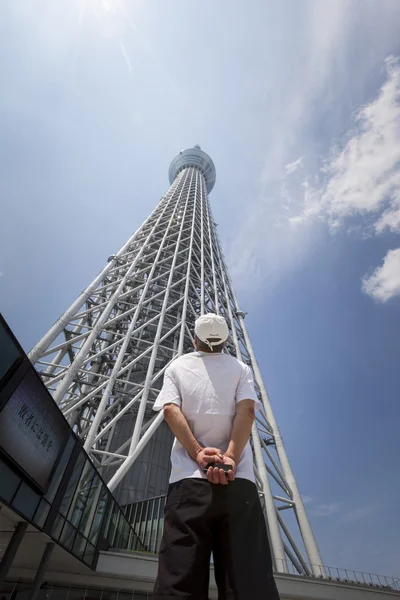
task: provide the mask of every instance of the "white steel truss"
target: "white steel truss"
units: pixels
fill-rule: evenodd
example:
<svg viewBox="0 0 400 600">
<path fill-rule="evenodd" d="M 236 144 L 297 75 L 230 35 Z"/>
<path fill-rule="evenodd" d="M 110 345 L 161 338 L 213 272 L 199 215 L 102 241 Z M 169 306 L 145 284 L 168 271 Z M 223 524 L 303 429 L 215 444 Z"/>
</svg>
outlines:
<svg viewBox="0 0 400 600">
<path fill-rule="evenodd" d="M 321 557 L 294 477 L 288 460 L 244 322 L 245 313 L 241 311 L 231 283 L 208 199 L 215 177 L 214 164 L 198 146 L 179 155 L 171 187 L 153 212 L 117 254 L 110 256 L 107 265 L 31 351 L 30 358 L 72 427 L 84 442 L 84 447 L 100 472 L 113 467 L 108 486 L 114 491 L 163 421 L 162 411 L 144 421 L 160 390 L 164 371 L 176 357 L 193 349 L 194 320 L 201 314 L 213 312 L 223 315 L 228 322 L 231 334 L 226 350 L 251 366 L 262 407 L 257 416 L 251 436 L 257 485 L 265 512 L 276 571 L 287 572 L 289 560 L 300 573 L 324 576 Z M 119 421 L 128 414 L 133 415 L 131 437 L 117 448 L 113 438 Z"/>
</svg>

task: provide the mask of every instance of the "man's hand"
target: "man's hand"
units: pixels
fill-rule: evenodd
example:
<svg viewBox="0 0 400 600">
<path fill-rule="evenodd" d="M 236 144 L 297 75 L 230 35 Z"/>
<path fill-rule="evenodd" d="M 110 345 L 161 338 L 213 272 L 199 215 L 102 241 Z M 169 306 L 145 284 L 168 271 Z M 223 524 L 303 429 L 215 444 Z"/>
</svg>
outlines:
<svg viewBox="0 0 400 600">
<path fill-rule="evenodd" d="M 231 471 L 225 472 L 224 470 L 217 467 L 212 468 L 211 466 L 206 473 L 207 478 L 211 483 L 218 484 L 227 485 L 231 481 L 235 480 L 236 467 L 236 463 L 231 457 L 224 455 L 221 462 L 224 464 L 233 466 Z"/>
<path fill-rule="evenodd" d="M 210 447 L 206 447 L 199 450 L 196 456 L 196 461 L 202 471 L 209 463 L 223 463 L 223 454 L 221 450 L 217 448 Z"/>
</svg>

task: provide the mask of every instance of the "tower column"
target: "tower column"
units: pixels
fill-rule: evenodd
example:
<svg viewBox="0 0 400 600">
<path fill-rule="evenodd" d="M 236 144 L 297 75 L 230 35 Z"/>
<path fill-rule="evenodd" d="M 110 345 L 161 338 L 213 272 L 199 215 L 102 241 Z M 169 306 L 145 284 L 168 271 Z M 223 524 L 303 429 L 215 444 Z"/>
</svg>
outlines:
<svg viewBox="0 0 400 600">
<path fill-rule="evenodd" d="M 288 460 L 281 436 L 272 410 L 268 394 L 264 385 L 262 378 L 244 322 L 243 317 L 239 310 L 239 317 L 246 343 L 247 348 L 251 357 L 253 370 L 256 380 L 260 388 L 264 409 L 269 423 L 272 429 L 277 452 L 281 465 L 284 477 L 290 488 L 294 504 L 295 513 L 301 532 L 308 556 L 312 573 L 316 576 L 326 576 L 326 572 L 322 564 L 321 556 L 310 524 L 307 516 L 304 504 Z M 235 297 L 236 305 L 237 301 Z"/>
</svg>

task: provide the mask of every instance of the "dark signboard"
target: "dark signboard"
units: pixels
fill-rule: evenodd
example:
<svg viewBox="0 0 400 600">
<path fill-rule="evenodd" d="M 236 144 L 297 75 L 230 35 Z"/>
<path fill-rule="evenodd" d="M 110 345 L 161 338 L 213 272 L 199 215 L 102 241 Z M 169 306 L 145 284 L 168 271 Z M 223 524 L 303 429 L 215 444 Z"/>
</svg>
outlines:
<svg viewBox="0 0 400 600">
<path fill-rule="evenodd" d="M 19 380 L 17 384 L 12 386 L 12 393 L 5 398 L 6 389 L 3 389 L 0 405 L 0 448 L 44 493 L 47 489 L 51 476 L 70 434 L 70 428 L 53 399 L 30 363 L 26 360 L 19 373 L 15 372 L 15 379 Z"/>
<path fill-rule="evenodd" d="M 20 349 L 17 343 L 13 340 L 8 331 L 0 320 L 0 385 L 4 382 L 13 370 L 22 359 L 23 354 Z"/>
</svg>

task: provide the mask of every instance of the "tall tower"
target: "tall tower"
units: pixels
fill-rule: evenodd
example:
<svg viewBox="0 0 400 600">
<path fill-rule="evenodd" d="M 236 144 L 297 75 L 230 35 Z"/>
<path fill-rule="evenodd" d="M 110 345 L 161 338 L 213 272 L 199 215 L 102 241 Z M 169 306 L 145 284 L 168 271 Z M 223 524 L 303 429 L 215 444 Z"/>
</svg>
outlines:
<svg viewBox="0 0 400 600">
<path fill-rule="evenodd" d="M 169 453 L 174 439 L 161 414 L 150 410 L 161 388 L 164 370 L 179 355 L 192 351 L 195 319 L 203 313 L 214 312 L 224 316 L 231 331 L 226 350 L 252 367 L 257 391 L 262 404 L 253 427 L 251 439 L 256 479 L 267 522 L 276 571 L 286 572 L 290 562 L 299 573 L 323 575 L 322 562 L 300 494 L 288 460 L 244 322 L 245 313 L 241 311 L 231 283 L 210 207 L 208 196 L 215 184 L 216 173 L 213 160 L 198 146 L 180 152 L 173 160 L 169 170 L 170 188 L 149 217 L 117 253 L 110 256 L 105 267 L 32 350 L 30 358 L 72 427 L 81 438 L 94 463 L 122 505 L 166 493 L 169 474 Z"/>
</svg>

